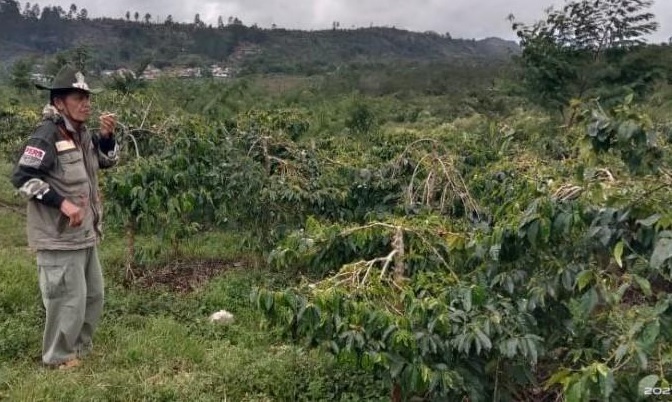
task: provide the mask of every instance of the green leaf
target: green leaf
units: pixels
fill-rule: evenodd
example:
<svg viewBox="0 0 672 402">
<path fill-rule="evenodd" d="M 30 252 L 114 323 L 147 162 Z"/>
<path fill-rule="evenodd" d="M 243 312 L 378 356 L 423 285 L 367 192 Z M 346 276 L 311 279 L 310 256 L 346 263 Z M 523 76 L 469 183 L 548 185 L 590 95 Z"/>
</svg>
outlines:
<svg viewBox="0 0 672 402">
<path fill-rule="evenodd" d="M 519 342 L 518 338 L 513 338 L 507 340 L 504 345 L 503 352 L 505 356 L 509 358 L 513 358 L 516 354 L 519 346 Z"/>
<path fill-rule="evenodd" d="M 270 292 L 266 292 L 264 295 L 264 306 L 267 312 L 270 312 L 273 306 L 274 300 L 274 295 Z"/>
<path fill-rule="evenodd" d="M 568 369 L 564 368 L 559 371 L 553 374 L 546 382 L 545 389 L 548 390 L 553 386 L 557 384 L 566 385 L 567 380 L 570 376 L 572 372 Z"/>
<path fill-rule="evenodd" d="M 633 278 L 640 288 L 645 295 L 646 296 L 650 296 L 652 295 L 652 291 L 650 282 L 645 278 L 641 277 L 637 275 L 633 275 Z"/>
<path fill-rule="evenodd" d="M 638 124 L 630 120 L 620 123 L 618 130 L 618 140 L 625 142 L 629 141 L 641 128 Z"/>
<path fill-rule="evenodd" d="M 595 288 L 592 288 L 582 296 L 581 301 L 581 307 L 583 314 L 587 316 L 590 315 L 599 302 L 599 296 Z"/>
<path fill-rule="evenodd" d="M 583 390 L 584 384 L 581 382 L 576 382 L 571 386 L 567 392 L 566 397 L 566 402 L 583 402 L 583 400 L 584 388 Z"/>
<path fill-rule="evenodd" d="M 405 388 L 410 391 L 413 391 L 419 388 L 420 372 L 416 365 L 407 364 L 402 373 L 402 388 Z"/>
<path fill-rule="evenodd" d="M 576 279 L 579 291 L 582 291 L 586 286 L 590 284 L 590 283 L 593 278 L 593 271 L 589 270 L 585 270 L 578 274 Z"/>
<path fill-rule="evenodd" d="M 665 262 L 667 260 L 672 256 L 672 239 L 665 237 L 661 237 L 657 242 L 650 260 L 650 267 L 656 270 L 659 270 Z"/>
<path fill-rule="evenodd" d="M 507 276 L 505 280 L 505 288 L 509 294 L 513 294 L 514 290 L 514 283 L 513 279 L 509 276 Z"/>
<path fill-rule="evenodd" d="M 572 285 L 573 279 L 571 269 L 567 268 L 563 270 L 562 275 L 562 281 L 563 287 L 567 290 L 572 290 L 573 286 Z"/>
<path fill-rule="evenodd" d="M 608 367 L 606 365 L 602 364 L 595 364 L 595 368 L 598 373 L 603 377 L 606 377 L 610 371 Z"/>
<path fill-rule="evenodd" d="M 648 367 L 648 360 L 646 352 L 640 347 L 636 345 L 636 350 L 637 356 L 640 362 L 640 366 L 642 370 L 646 370 Z"/>
<path fill-rule="evenodd" d="M 492 344 L 488 336 L 483 333 L 480 328 L 475 328 L 475 333 L 477 337 L 484 349 L 489 350 L 492 348 Z"/>
<path fill-rule="evenodd" d="M 421 380 L 423 384 L 427 384 L 429 383 L 432 376 L 432 372 L 431 368 L 425 365 L 421 365 Z"/>
<path fill-rule="evenodd" d="M 391 355 L 388 355 L 389 366 L 390 374 L 391 379 L 397 379 L 405 368 L 406 364 L 403 358 Z"/>
<path fill-rule="evenodd" d="M 306 309 L 311 305 L 309 304 L 304 304 L 306 305 L 301 305 L 297 314 L 296 315 L 297 322 L 299 322 L 300 323 L 303 319 L 304 313 L 305 315 Z"/>
<path fill-rule="evenodd" d="M 536 246 L 538 242 L 538 238 L 540 229 L 540 221 L 538 220 L 534 220 L 528 227 L 526 234 L 529 242 L 532 246 Z"/>
<path fill-rule="evenodd" d="M 623 267 L 622 258 L 623 254 L 624 244 L 623 239 L 616 244 L 616 245 L 614 249 L 614 257 L 618 266 L 622 268 Z"/>
<path fill-rule="evenodd" d="M 571 228 L 572 216 L 570 213 L 564 212 L 560 212 L 556 217 L 553 223 L 553 232 L 556 232 L 558 234 L 567 234 Z"/>
<path fill-rule="evenodd" d="M 600 380 L 600 387 L 602 392 L 602 396 L 607 400 L 612 394 L 614 390 L 616 385 L 614 376 L 612 371 L 607 368 L 605 373 L 601 369 L 599 373 L 603 376 Z M 599 371 L 599 365 L 598 368 Z"/>
<path fill-rule="evenodd" d="M 629 348 L 629 344 L 621 344 L 617 349 L 615 353 L 615 359 L 616 363 L 620 363 L 627 352 Z"/>
<path fill-rule="evenodd" d="M 462 296 L 462 300 L 464 308 L 464 311 L 468 312 L 471 311 L 472 307 L 472 289 L 470 288 L 466 288 L 468 289 L 464 289 Z"/>
<path fill-rule="evenodd" d="M 653 387 L 657 384 L 659 380 L 659 376 L 654 374 L 651 374 L 641 379 L 638 384 L 639 395 L 644 395 L 644 393 L 645 389 Z"/>
<path fill-rule="evenodd" d="M 528 337 L 529 338 L 525 338 L 526 343 L 530 358 L 531 362 L 536 365 L 538 358 L 538 352 L 534 341 Z"/>
<path fill-rule="evenodd" d="M 388 340 L 389 336 L 395 331 L 398 329 L 396 325 L 393 324 L 393 325 L 388 326 L 388 327 L 385 331 L 382 336 L 382 339 L 384 342 Z"/>
<path fill-rule="evenodd" d="M 657 214 L 652 215 L 645 219 L 636 221 L 637 224 L 644 226 L 648 228 L 652 227 L 660 220 L 661 216 L 662 215 L 655 213 Z"/>
<path fill-rule="evenodd" d="M 639 341 L 643 347 L 648 349 L 653 346 L 657 338 L 660 333 L 660 323 L 657 319 L 646 325 L 639 338 Z"/>
</svg>

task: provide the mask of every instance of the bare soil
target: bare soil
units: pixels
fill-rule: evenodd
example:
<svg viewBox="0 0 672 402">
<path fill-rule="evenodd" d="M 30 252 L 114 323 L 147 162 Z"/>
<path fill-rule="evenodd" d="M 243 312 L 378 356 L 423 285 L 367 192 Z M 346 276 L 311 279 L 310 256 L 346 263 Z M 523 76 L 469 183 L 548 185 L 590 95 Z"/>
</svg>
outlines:
<svg viewBox="0 0 672 402">
<path fill-rule="evenodd" d="M 153 266 L 135 267 L 134 270 L 136 277 L 134 281 L 134 286 L 146 289 L 158 287 L 166 287 L 174 292 L 181 293 L 188 293 L 196 290 L 213 278 L 229 270 L 238 269 L 247 265 L 247 262 L 241 261 L 232 261 L 201 259 L 177 259 L 163 265 Z"/>
</svg>

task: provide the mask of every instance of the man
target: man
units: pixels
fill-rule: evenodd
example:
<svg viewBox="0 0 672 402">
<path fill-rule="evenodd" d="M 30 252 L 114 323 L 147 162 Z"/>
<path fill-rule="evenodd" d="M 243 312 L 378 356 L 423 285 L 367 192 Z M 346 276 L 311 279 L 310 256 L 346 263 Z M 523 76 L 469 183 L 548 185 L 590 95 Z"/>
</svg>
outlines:
<svg viewBox="0 0 672 402">
<path fill-rule="evenodd" d="M 39 89 L 50 91 L 50 103 L 44 107 L 43 119 L 27 141 L 12 175 L 12 183 L 27 200 L 27 233 L 29 246 L 37 252 L 38 279 L 46 314 L 46 319 L 43 337 L 42 362 L 49 367 L 69 368 L 81 364 L 79 359 L 91 351 L 93 335 L 102 313 L 104 292 L 102 273 L 97 252 L 97 245 L 102 235 L 101 228 L 102 207 L 98 191 L 97 169 L 113 167 L 118 161 L 118 146 L 114 136 L 117 121 L 113 115 L 100 115 L 100 130 L 96 133 L 90 133 L 85 124 L 91 113 L 90 95 L 100 91 L 90 89 L 83 75 L 71 66 L 65 66 L 56 75 L 50 87 L 37 85 Z"/>
</svg>

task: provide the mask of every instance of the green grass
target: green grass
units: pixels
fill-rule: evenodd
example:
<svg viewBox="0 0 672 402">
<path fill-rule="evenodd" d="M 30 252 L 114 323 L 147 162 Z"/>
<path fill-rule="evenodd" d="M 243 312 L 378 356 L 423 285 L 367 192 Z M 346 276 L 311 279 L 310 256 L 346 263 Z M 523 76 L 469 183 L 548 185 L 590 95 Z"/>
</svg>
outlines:
<svg viewBox="0 0 672 402">
<path fill-rule="evenodd" d="M 120 280 L 123 272 L 124 240 L 114 233 L 109 233 L 100 248 L 106 283 L 104 315 L 94 340 L 94 350 L 78 368 L 64 372 L 43 368 L 40 363 L 43 312 L 37 281 L 34 253 L 26 247 L 24 218 L 20 213 L 4 210 L 0 214 L 0 400 L 19 401 L 122 401 L 138 400 L 161 401 L 277 401 L 386 400 L 387 392 L 384 384 L 356 370 L 335 362 L 326 355 L 284 344 L 278 334 L 263 328 L 261 318 L 248 303 L 249 292 L 255 284 L 278 285 L 283 281 L 261 268 L 243 266 L 221 274 L 192 294 L 176 294 L 160 289 L 140 289 L 123 287 Z M 237 245 L 240 240 L 230 234 L 217 233 L 199 238 L 188 252 L 195 258 L 241 259 Z M 18 203 L 7 179 L 8 166 L 0 164 L 0 201 Z M 212 324 L 207 319 L 210 313 L 226 308 L 235 315 L 235 323 L 229 326 Z M 150 244 L 152 239 L 141 239 L 140 244 Z"/>
<path fill-rule="evenodd" d="M 23 217 L 21 213 L 25 211 L 23 200 L 19 197 L 9 181 L 9 176 L 11 173 L 11 166 L 4 163 L 0 163 L 0 246 L 3 250 L 7 247 L 23 247 L 27 246 L 24 221 Z"/>
</svg>

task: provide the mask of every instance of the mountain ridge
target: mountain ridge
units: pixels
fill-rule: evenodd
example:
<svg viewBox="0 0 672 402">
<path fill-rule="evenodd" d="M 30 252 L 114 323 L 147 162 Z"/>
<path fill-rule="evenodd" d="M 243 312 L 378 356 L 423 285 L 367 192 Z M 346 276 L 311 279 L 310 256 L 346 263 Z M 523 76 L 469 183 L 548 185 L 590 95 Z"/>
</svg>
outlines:
<svg viewBox="0 0 672 402">
<path fill-rule="evenodd" d="M 243 68 L 253 72 L 287 72 L 323 70 L 345 63 L 411 61 L 445 61 L 504 60 L 520 51 L 516 42 L 494 37 L 480 39 L 458 39 L 432 32 L 419 32 L 387 27 L 309 30 L 277 28 L 262 28 L 240 24 L 212 27 L 201 24 L 169 23 L 157 24 L 109 18 L 71 19 L 43 12 L 40 18 L 22 16 L 11 18 L 0 11 L 0 54 L 6 65 L 25 57 L 41 58 L 51 57 L 60 52 L 70 52 L 84 47 L 92 68 L 98 70 L 137 66 L 146 63 L 162 66 L 200 66 L 218 63 L 230 63 L 232 55 Z M 255 50 L 247 53 L 241 58 L 237 53 L 242 45 Z"/>
</svg>

